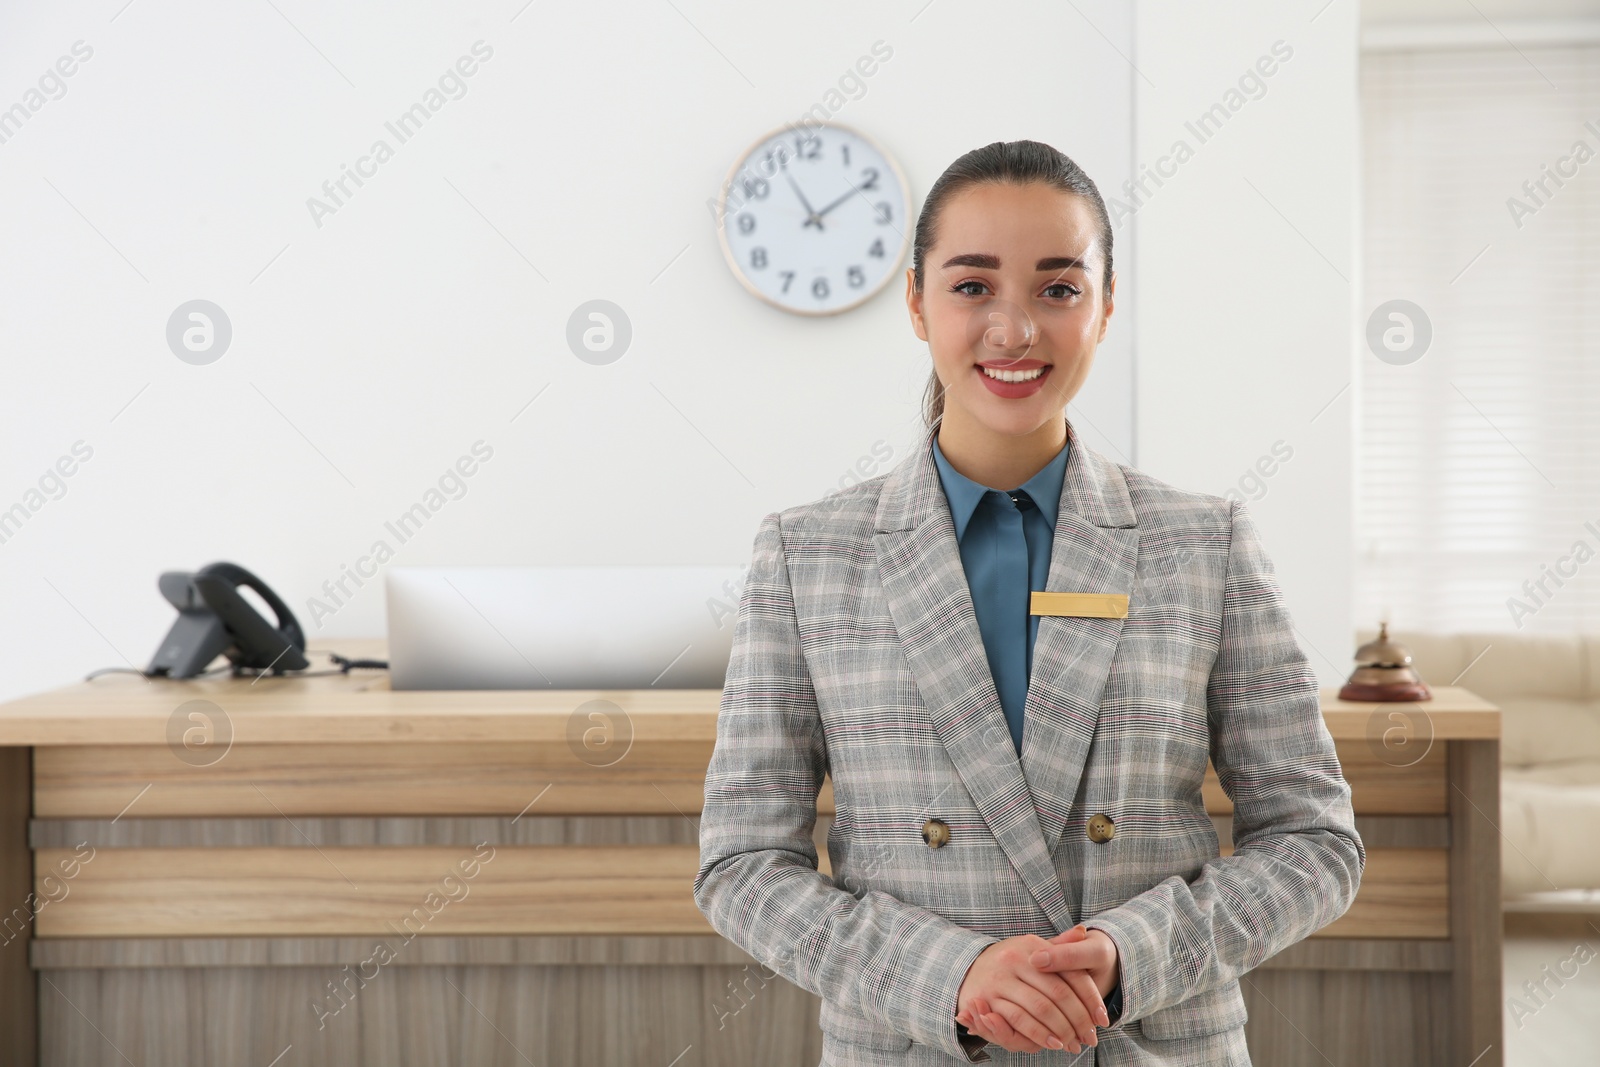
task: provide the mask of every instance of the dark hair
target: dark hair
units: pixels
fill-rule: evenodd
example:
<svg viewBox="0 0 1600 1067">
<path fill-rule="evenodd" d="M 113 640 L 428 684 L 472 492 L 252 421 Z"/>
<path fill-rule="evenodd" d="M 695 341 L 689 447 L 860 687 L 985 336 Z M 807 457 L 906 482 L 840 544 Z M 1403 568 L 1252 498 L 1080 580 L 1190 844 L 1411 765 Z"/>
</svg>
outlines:
<svg viewBox="0 0 1600 1067">
<path fill-rule="evenodd" d="M 1072 159 L 1050 146 L 1036 141 L 1022 140 L 1010 142 L 995 142 L 962 155 L 945 170 L 931 187 L 918 218 L 913 246 L 914 289 L 919 295 L 923 290 L 926 253 L 936 241 L 938 220 L 951 195 L 981 183 L 1022 183 L 1041 182 L 1083 198 L 1091 208 L 1098 225 L 1098 241 L 1103 250 L 1102 287 L 1108 286 L 1113 264 L 1113 236 L 1107 209 L 1096 185 Z M 944 390 L 935 370 L 931 372 L 924 399 L 924 420 L 930 428 L 943 417 Z"/>
</svg>

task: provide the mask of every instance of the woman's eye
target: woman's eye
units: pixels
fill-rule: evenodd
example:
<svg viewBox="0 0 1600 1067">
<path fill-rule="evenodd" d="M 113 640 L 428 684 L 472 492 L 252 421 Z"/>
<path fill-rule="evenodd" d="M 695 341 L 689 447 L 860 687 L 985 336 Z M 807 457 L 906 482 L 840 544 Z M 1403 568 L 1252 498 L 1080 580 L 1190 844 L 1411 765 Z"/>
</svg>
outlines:
<svg viewBox="0 0 1600 1067">
<path fill-rule="evenodd" d="M 1063 283 L 1059 283 L 1046 288 L 1045 293 L 1059 299 L 1063 299 L 1075 296 L 1080 295 L 1080 291 L 1075 287 L 1069 284 Z"/>
<path fill-rule="evenodd" d="M 985 288 L 984 283 L 974 280 L 969 280 L 958 283 L 950 288 L 950 292 L 955 292 L 962 293 L 966 295 L 981 295 L 981 293 L 969 287 L 975 287 L 976 290 L 981 290 Z"/>
</svg>

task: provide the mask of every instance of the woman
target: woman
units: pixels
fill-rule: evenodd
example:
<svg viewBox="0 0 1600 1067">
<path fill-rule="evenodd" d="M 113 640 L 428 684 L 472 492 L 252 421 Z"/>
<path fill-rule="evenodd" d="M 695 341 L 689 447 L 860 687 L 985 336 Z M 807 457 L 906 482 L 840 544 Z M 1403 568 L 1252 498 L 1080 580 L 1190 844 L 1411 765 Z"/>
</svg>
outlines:
<svg viewBox="0 0 1600 1067">
<path fill-rule="evenodd" d="M 1071 160 L 1043 143 L 994 143 L 961 157 L 934 183 L 918 220 L 906 291 L 911 323 L 933 358 L 922 447 L 887 473 L 827 498 L 764 517 L 743 591 L 706 787 L 695 898 L 714 928 L 790 981 L 822 997 L 823 1060 L 841 1065 L 1012 1061 L 986 1044 L 1058 1063 L 1248 1065 L 1240 975 L 1346 912 L 1366 862 L 1340 767 L 1260 533 L 1242 503 L 1173 487 L 1087 448 L 1064 413 L 1083 383 L 1113 311 L 1112 231 L 1098 188 Z M 1224 858 L 1201 792 L 1208 756 L 1234 805 L 1233 854 Z M 833 877 L 820 875 L 813 831 L 823 776 L 830 775 L 836 814 L 827 837 Z"/>
</svg>

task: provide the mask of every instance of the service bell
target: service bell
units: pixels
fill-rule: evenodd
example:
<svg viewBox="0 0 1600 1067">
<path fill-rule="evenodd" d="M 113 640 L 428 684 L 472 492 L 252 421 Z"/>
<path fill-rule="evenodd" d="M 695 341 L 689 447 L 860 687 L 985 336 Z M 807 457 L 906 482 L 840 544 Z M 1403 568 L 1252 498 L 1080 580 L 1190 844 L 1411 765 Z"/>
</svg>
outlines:
<svg viewBox="0 0 1600 1067">
<path fill-rule="evenodd" d="M 1339 699 L 1356 702 L 1413 702 L 1431 699 L 1431 693 L 1412 666 L 1412 656 L 1404 646 L 1388 638 L 1386 622 L 1381 622 L 1377 639 L 1360 646 L 1355 654 L 1356 669 L 1339 692 Z"/>
</svg>

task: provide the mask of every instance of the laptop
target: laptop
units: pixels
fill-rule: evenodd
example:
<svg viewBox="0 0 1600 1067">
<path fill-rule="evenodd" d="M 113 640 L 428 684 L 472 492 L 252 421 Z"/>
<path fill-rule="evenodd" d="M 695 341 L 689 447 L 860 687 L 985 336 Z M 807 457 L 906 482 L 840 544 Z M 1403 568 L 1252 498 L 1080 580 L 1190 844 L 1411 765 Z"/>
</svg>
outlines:
<svg viewBox="0 0 1600 1067">
<path fill-rule="evenodd" d="M 725 682 L 745 568 L 692 566 L 434 567 L 400 566 L 386 570 L 388 649 L 392 690 L 722 688 Z"/>
</svg>

